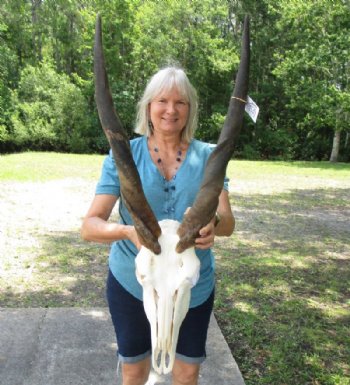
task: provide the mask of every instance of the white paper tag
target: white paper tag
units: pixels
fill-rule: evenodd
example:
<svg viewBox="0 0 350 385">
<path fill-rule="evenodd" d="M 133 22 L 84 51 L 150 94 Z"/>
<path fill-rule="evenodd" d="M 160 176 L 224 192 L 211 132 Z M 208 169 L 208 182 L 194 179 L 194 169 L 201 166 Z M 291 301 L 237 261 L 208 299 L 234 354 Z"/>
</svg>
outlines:
<svg viewBox="0 0 350 385">
<path fill-rule="evenodd" d="M 255 124 L 259 113 L 259 108 L 255 102 L 248 96 L 247 98 L 247 102 L 245 106 L 245 110 L 254 122 Z"/>
</svg>

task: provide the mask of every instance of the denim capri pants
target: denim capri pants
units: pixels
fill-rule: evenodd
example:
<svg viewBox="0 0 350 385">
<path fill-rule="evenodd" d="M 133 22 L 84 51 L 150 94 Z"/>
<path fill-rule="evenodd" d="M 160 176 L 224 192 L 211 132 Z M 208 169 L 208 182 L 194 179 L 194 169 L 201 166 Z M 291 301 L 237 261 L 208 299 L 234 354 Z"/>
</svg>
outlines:
<svg viewBox="0 0 350 385">
<path fill-rule="evenodd" d="M 111 271 L 109 271 L 107 282 L 107 296 L 109 308 L 117 339 L 119 361 L 126 363 L 135 363 L 142 360 L 151 355 L 152 350 L 150 325 L 144 310 L 143 302 L 133 296 L 116 280 Z M 176 358 L 187 363 L 198 364 L 202 363 L 206 357 L 206 352 L 205 348 L 210 317 L 213 308 L 214 296 L 214 290 L 207 300 L 197 307 L 190 308 L 180 328 L 178 341 L 176 351 Z"/>
</svg>

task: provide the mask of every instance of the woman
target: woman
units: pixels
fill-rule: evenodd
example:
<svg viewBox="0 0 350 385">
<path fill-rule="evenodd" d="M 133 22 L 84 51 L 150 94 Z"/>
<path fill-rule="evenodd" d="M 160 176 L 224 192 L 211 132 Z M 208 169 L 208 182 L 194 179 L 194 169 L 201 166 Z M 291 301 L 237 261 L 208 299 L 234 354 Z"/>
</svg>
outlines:
<svg viewBox="0 0 350 385">
<path fill-rule="evenodd" d="M 213 146 L 193 139 L 197 121 L 197 98 L 196 93 L 183 70 L 175 67 L 167 67 L 154 75 L 148 84 L 138 107 L 136 130 L 142 136 L 130 142 L 133 155 L 142 183 L 145 195 L 158 221 L 165 219 L 173 219 L 181 222 L 187 208 L 192 205 L 200 186 L 207 161 Z M 112 243 L 109 261 L 110 270 L 107 282 L 107 295 L 112 319 L 117 337 L 119 358 L 122 364 L 123 385 L 137 385 L 146 383 L 150 369 L 151 341 L 149 324 L 143 309 L 142 298 L 142 288 L 136 280 L 134 259 L 141 245 L 129 214 L 121 198 L 119 203 L 120 223 L 109 223 L 108 219 L 120 195 L 119 179 L 111 152 L 103 164 L 102 174 L 96 189 L 96 195 L 83 222 L 81 231 L 83 239 L 103 243 Z M 234 228 L 234 219 L 229 202 L 227 180 L 219 198 L 217 213 L 207 225 L 202 228 L 196 241 L 196 252 L 201 262 L 201 274 L 197 285 L 192 289 L 190 308 L 180 330 L 176 360 L 172 371 L 174 385 L 186 384 L 191 385 L 197 384 L 200 364 L 205 358 L 205 344 L 214 295 L 214 276 L 212 247 L 216 235 L 230 235 Z"/>
</svg>

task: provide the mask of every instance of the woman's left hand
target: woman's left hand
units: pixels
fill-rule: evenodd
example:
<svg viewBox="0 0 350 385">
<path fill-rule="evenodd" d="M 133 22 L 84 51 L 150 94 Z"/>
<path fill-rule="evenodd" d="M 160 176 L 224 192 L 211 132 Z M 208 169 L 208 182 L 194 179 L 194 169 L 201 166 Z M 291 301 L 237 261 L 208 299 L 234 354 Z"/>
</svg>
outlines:
<svg viewBox="0 0 350 385">
<path fill-rule="evenodd" d="M 212 221 L 202 228 L 199 230 L 200 237 L 195 239 L 195 247 L 199 249 L 207 249 L 213 247 L 214 243 L 215 234 L 213 221 Z"/>
</svg>

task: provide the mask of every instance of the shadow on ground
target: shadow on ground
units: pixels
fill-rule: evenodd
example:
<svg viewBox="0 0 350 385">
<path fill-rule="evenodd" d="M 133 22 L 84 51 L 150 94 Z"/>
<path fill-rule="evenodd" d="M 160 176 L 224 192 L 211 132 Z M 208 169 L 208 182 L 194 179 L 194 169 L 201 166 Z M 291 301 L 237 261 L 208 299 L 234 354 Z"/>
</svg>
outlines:
<svg viewBox="0 0 350 385">
<path fill-rule="evenodd" d="M 290 385 L 311 384 L 341 384 L 350 374 L 349 328 L 350 322 L 350 243 L 350 189 L 330 189 L 294 190 L 287 193 L 268 195 L 259 194 L 239 196 L 234 194 L 230 196 L 237 222 L 236 233 L 230 240 L 221 239 L 216 243 L 217 263 L 217 281 L 216 316 L 233 353 L 248 384 L 257 384 L 260 378 L 264 378 L 265 383 L 278 384 L 284 376 Z"/>
<path fill-rule="evenodd" d="M 108 246 L 84 242 L 80 238 L 78 231 L 71 231 L 59 232 L 51 232 L 39 235 L 35 235 L 40 246 L 39 250 L 36 250 L 36 256 L 28 266 L 32 271 L 20 283 L 23 288 L 19 290 L 13 284 L 3 288 L 0 298 L 0 306 L 6 307 L 106 307 L 105 292 L 105 282 L 108 270 Z"/>
</svg>

